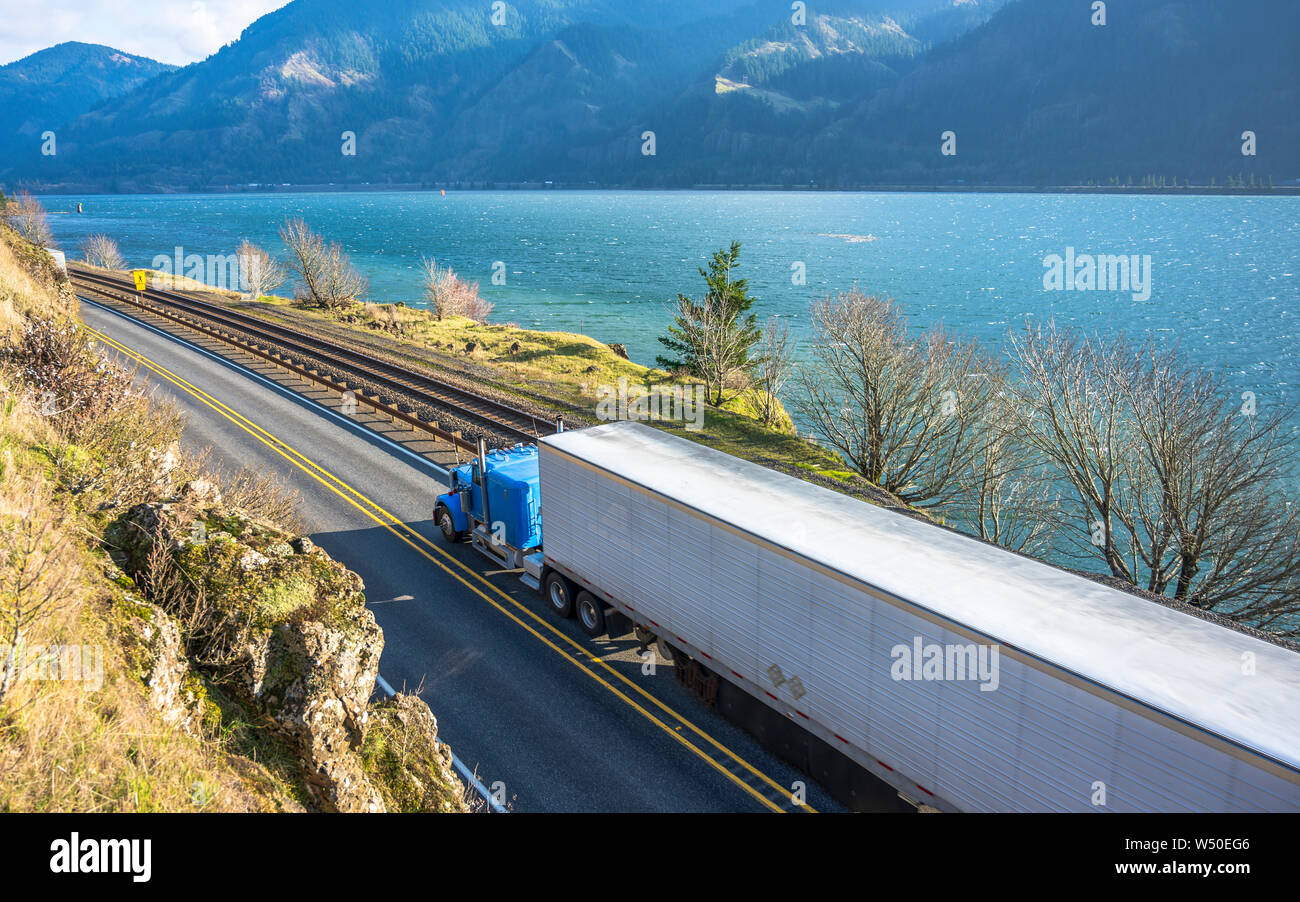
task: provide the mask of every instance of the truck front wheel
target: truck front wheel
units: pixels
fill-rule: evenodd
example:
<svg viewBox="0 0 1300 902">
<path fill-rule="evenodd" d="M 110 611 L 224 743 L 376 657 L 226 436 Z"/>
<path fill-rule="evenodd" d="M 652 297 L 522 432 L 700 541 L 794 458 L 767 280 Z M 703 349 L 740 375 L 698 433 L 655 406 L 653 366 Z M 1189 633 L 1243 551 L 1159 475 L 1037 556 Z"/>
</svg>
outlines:
<svg viewBox="0 0 1300 902">
<path fill-rule="evenodd" d="M 552 572 L 546 577 L 545 586 L 545 596 L 552 611 L 562 618 L 572 617 L 574 609 L 571 585 L 563 575 L 557 572 Z"/>
<path fill-rule="evenodd" d="M 436 511 L 436 520 L 444 538 L 448 543 L 453 544 L 461 542 L 464 537 L 463 533 L 457 531 L 452 516 L 449 511 L 445 506 L 439 505 Z"/>
<path fill-rule="evenodd" d="M 579 622 L 584 632 L 592 638 L 596 638 L 606 633 L 606 621 L 603 604 L 590 592 L 583 590 L 578 593 L 575 600 Z"/>
</svg>

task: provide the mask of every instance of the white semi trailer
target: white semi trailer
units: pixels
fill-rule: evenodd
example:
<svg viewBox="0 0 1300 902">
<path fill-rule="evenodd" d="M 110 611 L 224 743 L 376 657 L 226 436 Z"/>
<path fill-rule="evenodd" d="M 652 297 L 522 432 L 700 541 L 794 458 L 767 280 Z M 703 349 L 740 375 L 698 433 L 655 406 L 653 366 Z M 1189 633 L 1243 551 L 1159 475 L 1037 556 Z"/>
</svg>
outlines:
<svg viewBox="0 0 1300 902">
<path fill-rule="evenodd" d="M 544 541 L 525 558 L 525 568 L 558 613 L 577 612 L 592 635 L 618 621 L 690 658 L 913 800 L 948 811 L 1300 811 L 1300 655 L 1292 650 L 636 423 L 620 422 L 549 436 L 538 445 Z"/>
</svg>

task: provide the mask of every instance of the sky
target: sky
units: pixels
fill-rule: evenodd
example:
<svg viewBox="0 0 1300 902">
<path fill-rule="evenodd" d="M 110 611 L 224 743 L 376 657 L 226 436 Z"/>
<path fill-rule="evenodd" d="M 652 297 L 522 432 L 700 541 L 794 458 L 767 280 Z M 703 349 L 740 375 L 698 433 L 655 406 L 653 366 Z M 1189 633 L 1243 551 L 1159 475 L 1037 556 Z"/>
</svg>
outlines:
<svg viewBox="0 0 1300 902">
<path fill-rule="evenodd" d="M 288 0 L 0 0 L 0 66 L 52 45 L 71 40 L 104 45 L 164 62 L 181 65 L 203 59 L 238 37 L 242 30 L 262 15 L 287 4 Z"/>
</svg>

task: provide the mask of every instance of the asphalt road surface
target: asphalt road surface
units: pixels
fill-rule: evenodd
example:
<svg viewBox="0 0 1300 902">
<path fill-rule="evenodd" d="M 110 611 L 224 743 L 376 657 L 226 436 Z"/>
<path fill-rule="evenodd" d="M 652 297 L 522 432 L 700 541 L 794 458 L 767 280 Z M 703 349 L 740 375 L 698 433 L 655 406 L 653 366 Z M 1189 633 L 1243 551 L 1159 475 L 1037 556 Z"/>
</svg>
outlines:
<svg viewBox="0 0 1300 902">
<path fill-rule="evenodd" d="M 357 424 L 364 416 L 346 417 L 190 344 L 91 303 L 81 304 L 86 325 L 106 336 L 109 354 L 140 354 L 138 376 L 159 396 L 179 404 L 188 417 L 183 440 L 190 449 L 210 448 L 210 459 L 228 472 L 242 468 L 276 476 L 301 495 L 300 515 L 310 538 L 363 578 L 369 605 L 386 636 L 380 675 L 399 690 L 418 691 L 438 718 L 441 737 L 488 788 L 503 789 L 507 804 L 516 811 L 750 812 L 798 810 L 788 797 L 798 782 L 806 785 L 806 807 L 819 811 L 841 810 L 816 784 L 766 751 L 756 740 L 707 709 L 676 682 L 671 666 L 659 661 L 653 675 L 645 675 L 634 641 L 592 641 L 572 622 L 551 617 L 539 596 L 466 546 L 447 547 L 431 519 L 432 499 L 446 481 L 439 467 Z"/>
</svg>

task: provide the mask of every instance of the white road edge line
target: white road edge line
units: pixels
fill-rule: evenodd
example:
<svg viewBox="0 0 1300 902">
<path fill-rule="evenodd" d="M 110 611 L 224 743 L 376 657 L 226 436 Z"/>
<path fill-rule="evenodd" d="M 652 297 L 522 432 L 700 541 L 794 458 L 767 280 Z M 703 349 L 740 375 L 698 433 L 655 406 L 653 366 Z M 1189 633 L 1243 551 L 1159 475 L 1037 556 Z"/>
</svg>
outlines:
<svg viewBox="0 0 1300 902">
<path fill-rule="evenodd" d="M 259 374 L 238 363 L 214 353 L 193 343 L 119 311 L 78 295 L 80 301 L 117 316 L 154 333 L 171 340 L 259 382 L 283 395 L 305 402 L 354 431 L 376 439 L 445 478 L 448 474 L 448 470 L 367 427 L 348 418 L 309 398 Z"/>
<path fill-rule="evenodd" d="M 451 753 L 453 764 L 462 777 L 468 781 L 479 795 L 488 803 L 490 811 L 496 813 L 508 813 L 508 809 L 495 800 L 493 796 L 482 783 L 452 751 Z M 396 691 L 381 674 L 377 674 L 377 683 L 383 692 L 390 697 L 395 696 Z M 444 745 L 440 740 L 436 740 L 439 746 Z"/>
<path fill-rule="evenodd" d="M 444 468 L 354 421 L 239 364 L 196 345 L 191 342 L 91 300 L 79 296 L 80 301 L 127 320 L 134 324 L 178 343 L 217 362 L 236 370 L 282 394 L 307 403 L 354 431 L 365 433 L 444 476 L 449 472 Z M 489 810 L 496 813 L 508 813 L 507 809 L 497 801 L 471 770 L 452 752 L 453 763 L 457 770 L 489 805 Z M 379 674 L 377 681 L 383 691 L 390 696 L 396 695 L 396 690 Z"/>
</svg>

